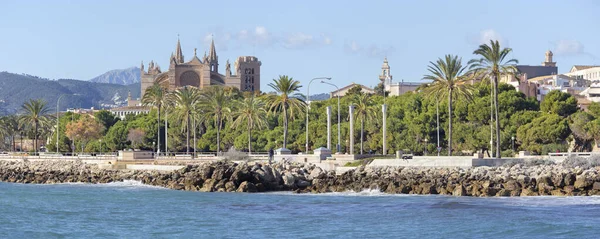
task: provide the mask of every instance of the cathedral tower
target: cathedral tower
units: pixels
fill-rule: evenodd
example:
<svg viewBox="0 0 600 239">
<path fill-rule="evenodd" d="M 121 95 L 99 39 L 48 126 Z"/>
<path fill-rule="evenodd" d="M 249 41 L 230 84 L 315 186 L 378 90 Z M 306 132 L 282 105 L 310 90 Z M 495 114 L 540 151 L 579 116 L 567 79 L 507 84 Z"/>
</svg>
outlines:
<svg viewBox="0 0 600 239">
<path fill-rule="evenodd" d="M 211 42 L 210 51 L 208 57 L 208 63 L 210 67 L 210 71 L 218 73 L 218 57 L 216 53 L 214 42 L 214 39 L 212 39 Z"/>
</svg>

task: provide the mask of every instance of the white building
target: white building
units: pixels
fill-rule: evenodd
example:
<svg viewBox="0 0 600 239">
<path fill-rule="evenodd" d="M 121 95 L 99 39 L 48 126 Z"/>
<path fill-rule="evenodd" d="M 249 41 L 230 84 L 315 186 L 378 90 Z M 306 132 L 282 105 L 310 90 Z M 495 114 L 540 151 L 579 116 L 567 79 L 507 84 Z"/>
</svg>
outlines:
<svg viewBox="0 0 600 239">
<path fill-rule="evenodd" d="M 584 80 L 600 82 L 600 66 L 590 66 L 580 65 L 576 65 L 571 68 L 571 69 L 569 73 L 565 73 L 564 75 L 570 76 L 575 78 L 576 79 L 580 79 Z"/>
<path fill-rule="evenodd" d="M 386 57 L 384 60 L 382 67 L 381 74 L 378 78 L 383 82 L 385 91 L 389 92 L 389 96 L 398 96 L 410 91 L 414 91 L 424 83 L 410 82 L 406 82 L 402 81 L 398 83 L 393 83 L 393 78 L 391 74 L 391 70 Z"/>
<path fill-rule="evenodd" d="M 528 80 L 529 83 L 533 83 L 537 85 L 536 99 L 541 102 L 547 93 L 548 94 L 550 91 L 557 90 L 567 93 L 573 94 L 577 94 L 585 90 L 588 86 L 585 80 L 579 80 L 569 76 L 562 74 L 558 75 L 551 75 L 541 76 L 529 79 Z"/>
</svg>

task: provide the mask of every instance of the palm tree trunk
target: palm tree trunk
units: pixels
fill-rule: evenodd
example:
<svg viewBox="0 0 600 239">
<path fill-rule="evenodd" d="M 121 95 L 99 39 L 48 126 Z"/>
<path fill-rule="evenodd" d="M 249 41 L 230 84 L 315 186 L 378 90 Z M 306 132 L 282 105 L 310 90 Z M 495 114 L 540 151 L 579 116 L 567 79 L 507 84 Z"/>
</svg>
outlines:
<svg viewBox="0 0 600 239">
<path fill-rule="evenodd" d="M 35 144 L 34 145 L 34 151 L 37 155 L 37 146 L 38 142 L 37 140 L 38 136 L 37 138 L 38 134 L 37 136 L 38 132 L 38 123 L 36 120 L 35 125 L 34 140 Z"/>
<path fill-rule="evenodd" d="M 453 89 L 451 88 L 449 89 L 448 100 L 449 102 L 448 107 L 449 111 L 448 120 L 449 124 L 448 131 L 448 156 L 452 156 L 452 114 L 453 116 L 452 109 L 452 97 Z"/>
<path fill-rule="evenodd" d="M 187 129 L 186 132 L 187 130 L 186 141 L 186 154 L 189 154 L 189 150 L 190 144 L 189 145 L 190 131 L 190 126 L 189 122 L 190 120 L 189 113 L 187 113 L 186 120 L 187 121 L 186 124 Z"/>
<path fill-rule="evenodd" d="M 493 76 L 494 84 L 494 93 L 495 91 L 494 98 L 494 103 L 496 130 L 496 156 L 497 158 L 501 158 L 500 137 L 500 124 L 499 119 L 498 94 L 498 79 L 496 75 Z"/>
<path fill-rule="evenodd" d="M 221 153 L 220 152 L 220 136 L 221 122 L 221 118 L 219 114 L 217 117 L 217 154 Z"/>
<path fill-rule="evenodd" d="M 360 153 L 362 156 L 363 152 L 363 147 L 364 131 L 364 117 L 366 116 L 362 115 L 361 120 L 361 134 L 360 138 L 361 136 L 360 145 Z"/>
<path fill-rule="evenodd" d="M 283 148 L 287 148 L 287 140 L 288 126 L 288 122 L 287 109 L 284 105 L 284 111 L 283 109 L 284 116 L 283 114 L 284 120 L 284 127 L 283 144 Z"/>
<path fill-rule="evenodd" d="M 160 108 L 161 108 L 159 104 L 158 111 L 157 128 L 157 153 L 160 152 L 160 130 L 161 126 L 160 121 L 161 123 L 160 118 Z"/>
<path fill-rule="evenodd" d="M 249 119 L 248 122 L 248 154 L 250 157 L 251 153 L 251 138 L 252 140 L 251 133 L 251 124 Z"/>
</svg>

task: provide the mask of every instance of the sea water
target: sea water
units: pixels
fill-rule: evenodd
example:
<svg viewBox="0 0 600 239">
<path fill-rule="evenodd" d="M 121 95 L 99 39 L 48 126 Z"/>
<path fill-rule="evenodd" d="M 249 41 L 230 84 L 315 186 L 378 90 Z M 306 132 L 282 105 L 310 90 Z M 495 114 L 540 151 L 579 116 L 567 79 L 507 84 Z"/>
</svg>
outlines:
<svg viewBox="0 0 600 239">
<path fill-rule="evenodd" d="M 599 238 L 600 220 L 600 197 L 534 197 L 512 198 L 474 198 L 464 197 L 389 195 L 374 191 L 319 194 L 265 193 L 254 194 L 240 193 L 209 193 L 178 191 L 149 186 L 133 181 L 104 184 L 65 184 L 43 185 L 0 183 L 0 238 Z"/>
</svg>

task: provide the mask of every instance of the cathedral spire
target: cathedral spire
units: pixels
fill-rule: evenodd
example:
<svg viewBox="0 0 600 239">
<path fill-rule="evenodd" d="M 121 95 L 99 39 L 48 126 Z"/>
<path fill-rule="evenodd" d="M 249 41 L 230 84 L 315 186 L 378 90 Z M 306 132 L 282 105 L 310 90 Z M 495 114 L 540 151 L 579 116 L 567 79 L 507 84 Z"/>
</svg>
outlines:
<svg viewBox="0 0 600 239">
<path fill-rule="evenodd" d="M 180 42 L 179 36 L 178 34 L 178 39 L 177 43 L 176 52 L 175 54 L 177 63 L 182 63 L 184 62 L 184 58 L 182 52 Z"/>
<path fill-rule="evenodd" d="M 211 41 L 211 43 L 209 55 L 209 60 L 212 61 L 217 61 L 217 56 L 214 43 L 214 37 Z"/>
</svg>

